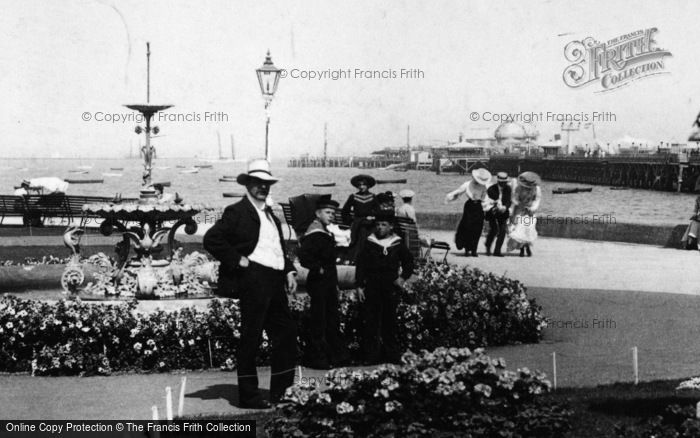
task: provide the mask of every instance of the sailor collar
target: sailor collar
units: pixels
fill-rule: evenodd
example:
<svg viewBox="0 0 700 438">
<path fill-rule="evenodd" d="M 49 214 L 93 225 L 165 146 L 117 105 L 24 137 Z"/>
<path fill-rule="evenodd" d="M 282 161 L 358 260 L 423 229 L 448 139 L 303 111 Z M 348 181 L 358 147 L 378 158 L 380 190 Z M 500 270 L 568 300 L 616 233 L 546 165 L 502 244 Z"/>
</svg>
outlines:
<svg viewBox="0 0 700 438">
<path fill-rule="evenodd" d="M 390 247 L 397 246 L 401 243 L 401 238 L 395 235 L 381 239 L 375 238 L 377 237 L 373 234 L 368 237 L 368 241 L 376 244 L 381 247 L 382 247 L 382 251 L 383 255 L 388 255 L 388 250 Z"/>
</svg>

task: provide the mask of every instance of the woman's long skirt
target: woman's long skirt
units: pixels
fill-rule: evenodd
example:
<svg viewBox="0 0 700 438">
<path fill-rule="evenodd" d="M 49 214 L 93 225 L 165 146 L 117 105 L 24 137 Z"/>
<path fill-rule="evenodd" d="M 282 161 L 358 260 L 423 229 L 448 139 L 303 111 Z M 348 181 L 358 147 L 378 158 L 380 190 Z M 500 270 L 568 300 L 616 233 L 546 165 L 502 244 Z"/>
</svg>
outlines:
<svg viewBox="0 0 700 438">
<path fill-rule="evenodd" d="M 458 250 L 464 249 L 467 251 L 476 251 L 479 240 L 483 229 L 484 215 L 482 205 L 480 201 L 474 201 L 470 199 L 465 202 L 463 211 L 463 215 L 457 229 L 455 239 L 455 243 Z"/>
</svg>

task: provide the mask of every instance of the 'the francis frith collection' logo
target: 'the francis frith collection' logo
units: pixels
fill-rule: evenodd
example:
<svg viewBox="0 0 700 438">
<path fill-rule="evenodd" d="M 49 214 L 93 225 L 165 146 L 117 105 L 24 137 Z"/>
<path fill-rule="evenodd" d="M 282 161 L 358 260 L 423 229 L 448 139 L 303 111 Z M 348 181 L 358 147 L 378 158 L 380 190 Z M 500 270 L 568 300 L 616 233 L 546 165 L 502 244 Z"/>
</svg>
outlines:
<svg viewBox="0 0 700 438">
<path fill-rule="evenodd" d="M 658 47 L 654 37 L 658 29 L 654 27 L 622 35 L 605 42 L 599 42 L 591 37 L 568 43 L 565 48 L 565 57 L 571 64 L 563 71 L 563 79 L 566 85 L 572 88 L 578 88 L 598 81 L 602 89 L 597 92 L 611 91 L 627 85 L 636 80 L 658 74 L 668 73 L 664 61 L 664 56 L 673 56 L 669 51 Z"/>
</svg>

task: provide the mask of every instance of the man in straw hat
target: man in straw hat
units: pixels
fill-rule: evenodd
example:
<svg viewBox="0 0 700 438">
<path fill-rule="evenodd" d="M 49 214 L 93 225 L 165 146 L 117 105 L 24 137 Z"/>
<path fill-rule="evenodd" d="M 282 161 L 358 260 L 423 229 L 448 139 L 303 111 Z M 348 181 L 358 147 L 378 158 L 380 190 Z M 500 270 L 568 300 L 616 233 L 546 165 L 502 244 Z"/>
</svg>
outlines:
<svg viewBox="0 0 700 438">
<path fill-rule="evenodd" d="M 270 338 L 272 346 L 270 396 L 271 402 L 278 402 L 287 388 L 293 384 L 297 349 L 296 325 L 291 315 L 285 290 L 293 294 L 297 287 L 294 268 L 286 253 L 280 222 L 266 203 L 270 187 L 279 180 L 271 175 L 269 161 L 258 159 L 250 162 L 246 173 L 238 175 L 237 182 L 246 187 L 247 193 L 239 203 L 227 206 L 221 218 L 206 233 L 203 239 L 204 248 L 221 262 L 219 272 L 219 295 L 240 297 L 241 326 L 240 331 L 241 335 L 237 358 L 239 402 L 242 408 L 264 409 L 270 406 L 259 391 L 256 367 L 256 358 L 263 328 Z"/>
<path fill-rule="evenodd" d="M 331 199 L 330 195 L 325 195 L 317 200 L 315 213 L 316 219 L 312 222 L 301 239 L 301 247 L 299 253 L 300 264 L 309 270 L 306 285 L 310 298 L 311 317 L 310 322 L 311 340 L 305 355 L 306 366 L 316 369 L 328 369 L 332 366 L 339 365 L 348 359 L 348 354 L 341 336 L 340 327 L 338 278 L 336 264 L 336 244 L 334 235 L 327 228 L 333 220 L 338 203 Z"/>
<path fill-rule="evenodd" d="M 471 171 L 472 178 L 457 189 L 447 194 L 445 198 L 445 203 L 455 200 L 464 192 L 467 197 L 463 210 L 463 215 L 457 229 L 455 240 L 457 249 L 465 248 L 465 255 L 470 256 L 477 257 L 477 246 L 483 229 L 484 215 L 482 204 L 486 197 L 487 186 L 491 183 L 491 174 L 486 168 L 481 168 Z"/>
<path fill-rule="evenodd" d="M 505 238 L 507 230 L 507 222 L 509 215 L 509 209 L 511 204 L 512 192 L 507 172 L 499 172 L 497 175 L 497 184 L 491 185 L 487 190 L 487 198 L 484 204 L 485 217 L 488 221 L 489 225 L 489 231 L 485 241 L 487 255 L 491 255 L 491 245 L 496 238 L 493 255 L 499 257 L 503 256 L 501 251 Z"/>
</svg>

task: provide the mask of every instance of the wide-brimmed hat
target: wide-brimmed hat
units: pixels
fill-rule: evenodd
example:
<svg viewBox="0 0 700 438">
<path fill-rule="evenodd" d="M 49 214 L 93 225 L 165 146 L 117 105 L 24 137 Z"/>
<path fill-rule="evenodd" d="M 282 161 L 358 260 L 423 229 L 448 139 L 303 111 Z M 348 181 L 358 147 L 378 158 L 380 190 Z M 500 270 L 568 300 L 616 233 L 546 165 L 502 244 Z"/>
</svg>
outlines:
<svg viewBox="0 0 700 438">
<path fill-rule="evenodd" d="M 488 170 L 484 168 L 474 169 L 471 173 L 473 179 L 477 183 L 483 185 L 487 185 L 490 183 L 492 176 Z"/>
<path fill-rule="evenodd" d="M 353 186 L 355 187 L 359 187 L 360 182 L 364 181 L 367 185 L 369 189 L 370 188 L 376 185 L 376 181 L 372 176 L 364 174 L 360 174 L 352 177 L 350 181 Z"/>
<path fill-rule="evenodd" d="M 399 192 L 399 197 L 402 198 L 412 198 L 415 196 L 415 192 L 409 189 L 404 189 Z"/>
<path fill-rule="evenodd" d="M 499 172 L 497 175 L 497 182 L 508 182 L 508 174 L 505 172 Z"/>
<path fill-rule="evenodd" d="M 247 173 L 242 173 L 237 176 L 237 182 L 242 185 L 247 185 L 251 179 L 257 179 L 268 183 L 273 184 L 279 181 L 279 179 L 272 176 L 270 168 L 270 163 L 264 159 L 255 159 L 248 163 Z"/>
<path fill-rule="evenodd" d="M 332 200 L 330 195 L 324 195 L 319 198 L 316 202 L 315 206 L 317 211 L 318 210 L 328 208 L 335 209 L 339 207 L 339 203 L 333 200 Z"/>
<path fill-rule="evenodd" d="M 521 173 L 518 177 L 518 184 L 526 188 L 533 188 L 541 183 L 541 178 L 536 173 L 529 171 Z"/>
</svg>

